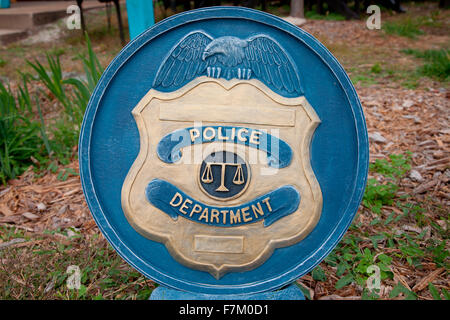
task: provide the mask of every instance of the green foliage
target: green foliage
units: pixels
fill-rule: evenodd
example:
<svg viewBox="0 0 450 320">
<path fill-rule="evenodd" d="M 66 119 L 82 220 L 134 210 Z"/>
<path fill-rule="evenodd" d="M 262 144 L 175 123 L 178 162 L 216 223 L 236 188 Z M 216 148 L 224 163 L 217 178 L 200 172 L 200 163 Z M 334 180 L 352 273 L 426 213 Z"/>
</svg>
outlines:
<svg viewBox="0 0 450 320">
<path fill-rule="evenodd" d="M 297 282 L 294 282 L 308 300 L 311 300 L 311 296 L 309 290 L 306 288 L 301 284 Z"/>
<path fill-rule="evenodd" d="M 370 170 L 378 173 L 390 178 L 395 179 L 399 179 L 403 177 L 411 168 L 411 152 L 406 152 L 406 155 L 400 154 L 393 154 L 389 155 L 389 159 L 378 159 L 372 164 L 370 164 Z"/>
<path fill-rule="evenodd" d="M 74 149 L 77 145 L 82 119 L 90 97 L 103 71 L 101 66 L 93 50 L 89 39 L 86 34 L 87 44 L 87 55 L 80 55 L 76 58 L 81 61 L 85 74 L 85 80 L 75 78 L 63 79 L 63 72 L 59 57 L 64 51 L 54 50 L 46 55 L 46 66 L 36 60 L 27 62 L 36 73 L 36 78 L 29 74 L 22 74 L 23 84 L 19 86 L 16 96 L 0 82 L 0 159 L 1 165 L 0 180 L 4 185 L 8 179 L 12 179 L 24 172 L 32 163 L 37 163 L 44 168 L 46 164 L 50 162 L 49 169 L 54 165 L 53 159 L 64 165 L 69 163 L 69 159 L 74 155 Z M 46 125 L 42 112 L 39 93 L 43 94 L 47 100 L 57 100 L 62 107 L 62 116 Z M 47 88 L 48 92 L 40 91 L 31 97 L 27 87 L 30 78 L 40 82 Z M 60 172 L 58 179 L 65 180 L 70 175 L 75 174 L 68 169 Z"/>
<path fill-rule="evenodd" d="M 0 240 L 2 240 L 2 242 L 6 242 L 11 240 L 14 239 L 20 238 L 24 239 L 28 239 L 28 238 L 23 230 L 13 227 L 2 226 L 4 225 L 0 226 Z"/>
<path fill-rule="evenodd" d="M 417 68 L 417 73 L 422 76 L 426 76 L 441 81 L 450 81 L 450 50 L 445 49 L 435 50 L 423 50 L 425 51 L 410 49 L 406 49 L 401 51 L 406 54 L 412 55 L 425 61 L 425 63 Z"/>
<path fill-rule="evenodd" d="M 438 290 L 434 285 L 430 282 L 428 286 L 430 292 L 434 300 L 442 300 Z"/>
<path fill-rule="evenodd" d="M 335 286 L 338 290 L 354 282 L 364 287 L 366 286 L 366 282 L 371 273 L 368 272 L 368 267 L 372 265 L 378 266 L 380 270 L 380 276 L 381 280 L 388 279 L 386 278 L 392 279 L 393 275 L 390 269 L 392 258 L 385 254 L 378 254 L 368 248 L 361 250 L 359 245 L 365 240 L 352 234 L 347 234 L 341 242 L 325 260 L 325 263 L 332 267 L 336 267 L 336 276 L 340 277 Z M 379 235 L 382 236 L 374 240 L 384 240 L 384 235 Z"/>
<path fill-rule="evenodd" d="M 388 241 L 389 247 L 397 248 L 401 251 L 393 253 L 396 258 L 405 259 L 407 263 L 415 268 L 422 268 L 422 260 L 432 260 L 439 267 L 443 267 L 449 270 L 450 266 L 448 261 L 449 251 L 446 245 L 446 240 L 437 240 L 432 238 L 425 241 L 423 241 L 423 237 L 426 231 L 414 237 L 409 235 L 406 233 L 391 235 Z M 413 216 L 420 207 L 416 205 L 407 205 L 405 206 L 400 206 L 404 213 L 401 218 Z"/>
<path fill-rule="evenodd" d="M 407 151 L 406 155 L 400 154 L 393 154 L 389 155 L 389 159 L 377 159 L 374 163 L 370 164 L 370 171 L 378 173 L 384 178 L 380 181 L 374 178 L 368 179 L 362 204 L 376 213 L 380 213 L 382 205 L 391 205 L 395 197 L 399 187 L 398 185 L 399 181 L 411 168 L 411 153 Z"/>
<path fill-rule="evenodd" d="M 398 190 L 398 186 L 392 182 L 388 182 L 385 184 L 380 183 L 377 179 L 372 178 L 368 180 L 362 203 L 365 206 L 370 209 L 374 212 L 380 214 L 382 205 L 390 205 L 392 204 Z"/>
<path fill-rule="evenodd" d="M 376 79 L 370 76 L 362 74 L 358 74 L 350 77 L 353 84 L 356 85 L 359 83 L 363 86 L 369 86 L 377 83 Z"/>
<path fill-rule="evenodd" d="M 62 67 L 59 58 L 60 52 L 47 53 L 47 66 L 42 65 L 39 61 L 27 61 L 37 74 L 37 79 L 45 85 L 49 92 L 46 96 L 50 100 L 56 98 L 63 108 L 63 116 L 52 124 L 50 129 L 53 139 L 49 143 L 49 147 L 57 159 L 68 159 L 72 154 L 72 148 L 77 145 L 82 119 L 90 97 L 103 71 L 103 70 L 93 50 L 88 36 L 86 34 L 87 48 L 87 56 L 81 55 L 77 57 L 82 63 L 86 80 L 74 78 L 63 79 Z"/>
<path fill-rule="evenodd" d="M 396 35 L 411 38 L 415 38 L 419 35 L 425 34 L 420 28 L 422 24 L 418 19 L 413 19 L 410 17 L 405 18 L 400 21 L 387 21 L 383 23 L 382 28 L 387 34 L 392 35 Z"/>
<path fill-rule="evenodd" d="M 317 266 L 312 272 L 312 276 L 315 281 L 326 281 L 327 279 L 327 278 L 323 269 L 319 266 Z"/>
<path fill-rule="evenodd" d="M 348 273 L 348 274 L 339 279 L 336 283 L 335 287 L 336 289 L 340 289 L 354 282 L 354 278 L 352 274 L 350 273 Z"/>
<path fill-rule="evenodd" d="M 431 243 L 429 247 L 427 247 L 427 251 L 432 254 L 431 255 L 434 263 L 435 262 L 439 267 L 444 267 L 448 270 L 450 267 L 448 260 L 449 256 L 450 256 L 448 248 L 445 240 L 440 241 L 431 240 Z"/>
<path fill-rule="evenodd" d="M 0 240 L 7 241 L 16 238 L 23 238 L 31 244 L 21 248 L 11 247 L 0 250 L 0 280 L 1 286 L 0 299 L 93 299 L 97 300 L 110 299 L 148 299 L 153 289 L 152 283 L 126 263 L 105 240 L 96 235 L 87 237 L 75 230 L 76 236 L 67 237 L 67 232 L 59 230 L 47 231 L 42 235 L 35 235 L 25 236 L 24 232 L 14 227 L 8 227 L 0 226 Z M 69 289 L 67 285 L 68 278 L 71 274 L 67 272 L 70 265 L 75 265 L 80 268 L 81 284 L 80 289 Z M 10 274 L 19 274 L 23 282 L 14 281 Z M 67 239 L 64 244 L 51 239 L 61 239 L 61 237 Z M 40 245 L 33 245 L 34 240 L 41 241 Z"/>
<path fill-rule="evenodd" d="M 377 63 L 373 65 L 371 69 L 371 72 L 377 74 L 381 73 L 382 70 L 380 65 L 381 64 Z"/>
<path fill-rule="evenodd" d="M 0 68 L 6 65 L 6 61 L 4 59 L 0 58 Z"/>
<path fill-rule="evenodd" d="M 40 159 L 43 152 L 40 126 L 39 122 L 33 119 L 31 102 L 26 82 L 24 79 L 24 85 L 20 87 L 16 98 L 9 88 L 6 88 L 0 81 L 0 161 L 1 165 L 0 174 L 0 180 L 4 185 L 9 179 L 13 179 L 25 171 L 32 163 L 33 158 Z"/>
<path fill-rule="evenodd" d="M 325 15 L 322 15 L 317 12 L 318 11 L 313 10 L 305 12 L 305 18 L 315 20 L 324 20 L 337 21 L 341 21 L 345 20 L 345 17 L 338 13 L 330 12 L 327 11 Z"/>
<path fill-rule="evenodd" d="M 399 294 L 404 294 L 406 300 L 415 300 L 417 299 L 417 295 L 412 291 L 409 290 L 401 284 L 399 283 L 394 287 L 390 293 L 389 297 L 392 298 L 399 296 Z"/>
<path fill-rule="evenodd" d="M 450 293 L 444 288 L 442 288 L 442 293 L 445 299 L 446 300 L 450 300 Z"/>
<path fill-rule="evenodd" d="M 345 18 L 344 16 L 338 13 L 333 12 L 329 11 L 328 5 L 329 4 L 325 3 L 323 5 L 323 9 L 325 13 L 324 15 L 319 14 L 318 10 L 317 5 L 313 5 L 310 11 L 305 11 L 305 15 L 304 13 L 306 19 L 319 20 L 343 21 Z"/>
<path fill-rule="evenodd" d="M 403 259 L 414 268 L 421 268 L 422 261 L 430 261 L 430 257 L 436 263 L 437 267 L 445 267 L 448 271 L 448 252 L 445 241 L 435 241 L 431 238 L 426 244 L 422 240 L 423 234 L 411 236 L 405 233 L 395 234 L 384 232 L 370 236 L 365 232 L 360 231 L 361 225 L 351 225 L 352 233 L 348 233 L 328 257 L 323 262 L 329 266 L 336 269 L 335 275 L 339 278 L 335 285 L 336 290 L 355 283 L 363 288 L 362 299 L 379 299 L 377 288 L 371 291 L 367 287 L 367 281 L 374 273 L 368 271 L 370 266 L 376 265 L 380 270 L 380 281 L 394 278 L 391 268 L 394 259 L 398 261 Z M 406 300 L 416 300 L 418 295 L 398 283 L 390 293 L 390 298 L 394 298 L 402 294 Z M 440 291 L 432 285 L 427 289 L 435 299 L 440 298 L 448 299 L 449 293 L 444 289 Z M 400 218 L 406 218 L 412 216 L 417 209 L 415 205 L 408 205 L 402 206 L 397 203 L 404 213 Z M 393 248 L 398 249 L 387 254 L 376 250 L 380 241 L 387 248 Z M 313 279 L 320 282 L 320 270 Z M 372 241 L 373 249 L 367 246 L 368 241 Z M 397 219 L 390 216 L 391 222 Z M 317 272 L 317 267 L 312 273 Z"/>
<path fill-rule="evenodd" d="M 427 30 L 431 28 L 443 28 L 445 19 L 447 18 L 445 11 L 441 10 L 435 10 L 427 14 L 416 16 L 406 15 L 406 16 L 395 21 L 388 21 L 384 23 L 382 27 L 384 31 L 388 34 L 392 34 L 414 39 L 418 36 L 425 34 L 424 30 Z"/>
</svg>

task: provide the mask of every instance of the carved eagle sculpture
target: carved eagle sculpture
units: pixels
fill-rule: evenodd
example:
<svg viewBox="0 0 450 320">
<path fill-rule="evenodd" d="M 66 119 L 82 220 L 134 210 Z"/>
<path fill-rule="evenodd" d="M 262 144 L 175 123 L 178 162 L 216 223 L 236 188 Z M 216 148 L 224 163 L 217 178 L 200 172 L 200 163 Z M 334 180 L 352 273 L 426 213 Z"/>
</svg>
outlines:
<svg viewBox="0 0 450 320">
<path fill-rule="evenodd" d="M 298 96 L 303 94 L 295 67 L 290 58 L 276 41 L 265 35 L 256 35 L 244 40 L 230 36 L 225 36 L 215 39 L 200 30 L 187 35 L 174 46 L 159 69 L 153 84 L 153 88 L 160 88 L 169 89 L 181 87 L 196 77 L 203 76 L 214 78 L 224 78 L 228 80 L 235 78 L 243 80 L 258 79 L 271 88 L 275 88 L 282 94 L 290 96 Z"/>
</svg>

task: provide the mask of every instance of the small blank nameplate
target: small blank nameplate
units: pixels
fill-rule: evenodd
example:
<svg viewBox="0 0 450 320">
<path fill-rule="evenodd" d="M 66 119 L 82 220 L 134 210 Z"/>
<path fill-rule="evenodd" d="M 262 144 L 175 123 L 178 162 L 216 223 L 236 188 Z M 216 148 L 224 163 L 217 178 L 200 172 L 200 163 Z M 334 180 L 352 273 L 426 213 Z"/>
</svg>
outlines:
<svg viewBox="0 0 450 320">
<path fill-rule="evenodd" d="M 173 104 L 162 103 L 160 107 L 160 120 L 181 121 L 186 121 L 190 122 L 195 121 L 224 122 L 222 123 L 240 123 L 279 126 L 286 126 L 290 127 L 295 125 L 295 110 L 291 107 L 279 107 L 259 106 L 256 108 L 248 108 L 237 106 L 231 107 L 227 105 L 192 105 L 182 104 L 182 113 L 179 107 L 175 109 Z"/>
<path fill-rule="evenodd" d="M 219 236 L 199 235 L 194 236 L 194 250 L 198 252 L 224 253 L 243 253 L 243 249 L 244 236 Z"/>
</svg>

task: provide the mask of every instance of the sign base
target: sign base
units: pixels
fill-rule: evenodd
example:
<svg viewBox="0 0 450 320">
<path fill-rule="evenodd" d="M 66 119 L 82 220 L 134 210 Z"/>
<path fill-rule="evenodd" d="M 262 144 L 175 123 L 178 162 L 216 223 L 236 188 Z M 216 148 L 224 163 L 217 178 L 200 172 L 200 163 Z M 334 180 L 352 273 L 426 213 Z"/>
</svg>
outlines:
<svg viewBox="0 0 450 320">
<path fill-rule="evenodd" d="M 291 284 L 279 290 L 252 294 L 225 294 L 221 295 L 209 294 L 204 294 L 181 291 L 162 286 L 157 287 L 152 293 L 149 300 L 305 300 L 305 297 L 299 287 L 295 284 Z"/>
</svg>

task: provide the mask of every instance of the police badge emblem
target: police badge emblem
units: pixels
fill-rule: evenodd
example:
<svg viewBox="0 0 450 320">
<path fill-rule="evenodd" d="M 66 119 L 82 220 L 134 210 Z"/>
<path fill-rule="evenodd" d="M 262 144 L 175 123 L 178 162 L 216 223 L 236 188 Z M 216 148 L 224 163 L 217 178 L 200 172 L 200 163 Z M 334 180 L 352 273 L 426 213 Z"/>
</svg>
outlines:
<svg viewBox="0 0 450 320">
<path fill-rule="evenodd" d="M 80 169 L 83 188 L 88 204 L 99 227 L 120 255 L 137 269 L 157 282 L 181 290 L 215 294 L 252 293 L 275 289 L 295 280 L 319 263 L 338 242 L 355 215 L 364 190 L 368 165 L 367 133 L 359 100 L 346 74 L 331 54 L 312 37 L 300 29 L 268 14 L 244 8 L 216 7 L 187 12 L 162 21 L 131 42 L 108 67 L 94 92 L 85 115 L 80 140 Z"/>
<path fill-rule="evenodd" d="M 265 35 L 257 35 L 244 40 L 230 36 L 223 36 L 215 39 L 203 31 L 194 31 L 179 40 L 168 54 L 157 74 L 152 88 L 133 110 L 141 138 L 140 152 L 124 183 L 122 191 L 122 207 L 131 225 L 143 235 L 164 244 L 177 261 L 194 269 L 204 270 L 219 278 L 227 272 L 250 270 L 260 265 L 270 256 L 275 248 L 294 244 L 307 235 L 319 220 L 322 204 L 321 190 L 310 165 L 309 146 L 314 130 L 320 121 L 314 110 L 303 95 L 297 70 L 291 58 L 275 40 Z M 273 91 L 272 87 L 281 93 L 298 95 L 288 99 Z"/>
</svg>

